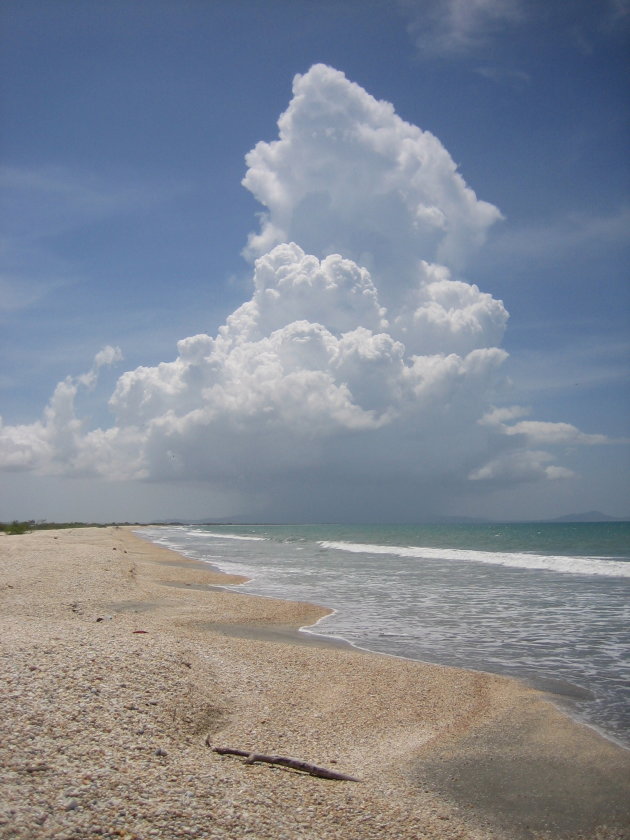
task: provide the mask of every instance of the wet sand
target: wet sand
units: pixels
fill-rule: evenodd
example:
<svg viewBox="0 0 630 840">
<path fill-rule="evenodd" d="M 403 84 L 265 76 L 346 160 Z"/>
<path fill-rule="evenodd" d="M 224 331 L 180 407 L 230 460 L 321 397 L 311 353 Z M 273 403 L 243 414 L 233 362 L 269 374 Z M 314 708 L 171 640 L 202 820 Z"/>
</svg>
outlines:
<svg viewBox="0 0 630 840">
<path fill-rule="evenodd" d="M 0 633 L 4 692 L 0 754 L 0 838 L 73 840 L 97 838 L 261 838 L 313 840 L 432 839 L 626 838 L 630 822 L 630 753 L 566 717 L 541 693 L 509 679 L 360 652 L 344 644 L 296 631 L 327 613 L 321 607 L 240 594 L 218 588 L 228 577 L 139 538 L 127 528 L 35 532 L 29 535 L 0 537 Z M 205 742 L 215 745 L 292 756 L 359 777 L 361 782 L 323 780 L 291 770 L 215 754 Z"/>
</svg>

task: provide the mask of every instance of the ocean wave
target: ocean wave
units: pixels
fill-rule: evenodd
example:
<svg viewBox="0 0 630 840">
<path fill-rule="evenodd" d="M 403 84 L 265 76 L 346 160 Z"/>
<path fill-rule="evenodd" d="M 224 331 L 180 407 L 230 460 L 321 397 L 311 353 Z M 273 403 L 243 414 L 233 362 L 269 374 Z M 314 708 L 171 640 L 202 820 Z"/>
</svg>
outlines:
<svg viewBox="0 0 630 840">
<path fill-rule="evenodd" d="M 601 557 L 584 557 L 545 555 L 525 553 L 511 553 L 430 547 L 363 544 L 338 541 L 320 541 L 319 545 L 324 548 L 355 553 L 379 554 L 430 560 L 444 560 L 466 562 L 475 562 L 517 568 L 547 571 L 568 574 L 615 577 L 630 577 L 630 563 Z"/>
<path fill-rule="evenodd" d="M 191 531 L 190 534 L 196 536 L 203 537 L 207 537 L 219 539 L 239 540 L 246 541 L 267 541 L 267 538 L 259 536 L 253 536 L 233 534 L 209 532 L 207 531 Z"/>
</svg>

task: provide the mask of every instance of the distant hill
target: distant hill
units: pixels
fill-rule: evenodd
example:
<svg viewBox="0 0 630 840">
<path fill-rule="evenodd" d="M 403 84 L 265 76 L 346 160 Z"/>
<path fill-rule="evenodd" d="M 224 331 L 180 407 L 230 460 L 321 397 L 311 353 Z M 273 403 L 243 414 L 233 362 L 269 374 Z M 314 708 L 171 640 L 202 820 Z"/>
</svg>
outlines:
<svg viewBox="0 0 630 840">
<path fill-rule="evenodd" d="M 598 511 L 587 511 L 589 512 L 570 514 L 549 520 L 547 521 L 558 523 L 575 523 L 580 522 L 591 523 L 604 522 L 629 521 L 626 519 L 613 517 Z"/>
</svg>

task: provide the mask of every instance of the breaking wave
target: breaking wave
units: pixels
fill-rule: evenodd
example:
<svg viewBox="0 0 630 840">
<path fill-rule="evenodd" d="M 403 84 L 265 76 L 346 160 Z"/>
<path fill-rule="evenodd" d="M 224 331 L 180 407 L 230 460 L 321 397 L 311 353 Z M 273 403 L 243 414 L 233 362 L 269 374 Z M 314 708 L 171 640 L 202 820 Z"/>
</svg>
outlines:
<svg viewBox="0 0 630 840">
<path fill-rule="evenodd" d="M 460 562 L 475 562 L 516 568 L 538 570 L 567 574 L 630 578 L 630 562 L 603 557 L 584 557 L 549 555 L 530 553 L 514 553 L 494 552 L 463 549 L 367 544 L 337 541 L 320 541 L 318 545 L 327 549 L 358 553 L 390 555 L 428 560 L 442 560 Z"/>
</svg>

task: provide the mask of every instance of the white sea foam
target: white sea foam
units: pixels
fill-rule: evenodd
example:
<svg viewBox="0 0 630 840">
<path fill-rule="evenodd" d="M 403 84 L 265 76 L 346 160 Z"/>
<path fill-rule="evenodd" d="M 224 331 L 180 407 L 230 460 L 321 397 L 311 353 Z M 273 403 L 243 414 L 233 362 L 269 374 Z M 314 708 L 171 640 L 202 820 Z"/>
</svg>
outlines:
<svg viewBox="0 0 630 840">
<path fill-rule="evenodd" d="M 586 557 L 543 555 L 531 553 L 508 553 L 446 548 L 365 544 L 339 541 L 320 541 L 319 545 L 324 548 L 357 553 L 380 554 L 431 560 L 443 560 L 465 562 L 475 562 L 510 567 L 570 574 L 613 577 L 630 577 L 630 563 L 601 557 Z"/>
<path fill-rule="evenodd" d="M 267 538 L 259 536 L 253 536 L 233 534 L 223 533 L 219 533 L 204 531 L 196 531 L 192 532 L 188 532 L 192 535 L 203 538 L 209 537 L 215 539 L 241 540 L 242 541 L 267 541 Z"/>
</svg>

